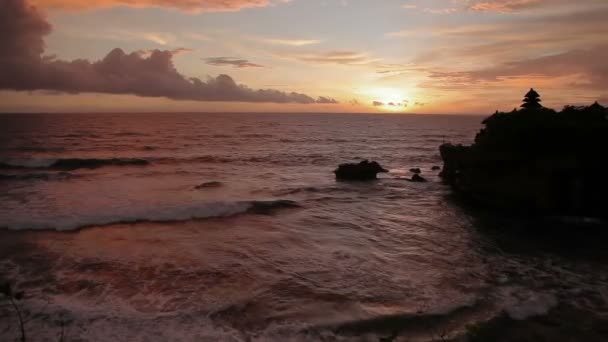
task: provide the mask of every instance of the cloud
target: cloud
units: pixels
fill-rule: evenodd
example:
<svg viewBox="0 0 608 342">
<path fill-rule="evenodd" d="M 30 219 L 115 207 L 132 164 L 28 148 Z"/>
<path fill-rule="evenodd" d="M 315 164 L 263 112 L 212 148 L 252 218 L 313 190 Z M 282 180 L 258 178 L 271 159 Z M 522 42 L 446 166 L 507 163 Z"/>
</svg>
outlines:
<svg viewBox="0 0 608 342">
<path fill-rule="evenodd" d="M 43 37 L 51 32 L 51 27 L 41 14 L 23 0 L 1 0 L 0 9 L 0 89 L 21 91 L 44 90 L 71 93 L 80 93 L 85 92 L 115 94 L 127 94 L 148 97 L 164 97 L 177 100 L 259 102 L 316 104 L 316 99 L 304 94 L 267 89 L 254 90 L 244 85 L 237 84 L 229 75 L 221 75 L 203 80 L 196 78 L 186 78 L 174 68 L 172 57 L 183 50 L 165 51 L 157 50 L 126 53 L 120 49 L 114 49 L 101 60 L 92 62 L 84 59 L 69 61 L 61 60 L 51 56 L 43 56 L 44 48 Z"/>
<path fill-rule="evenodd" d="M 485 88 L 492 84 L 501 84 L 501 82 L 522 80 L 528 84 L 548 81 L 548 86 L 558 87 L 563 86 L 571 89 L 576 88 L 597 91 L 604 91 L 608 86 L 608 66 L 605 62 L 608 58 L 608 43 L 583 49 L 578 49 L 546 56 L 504 62 L 494 66 L 468 71 L 433 71 L 428 76 L 431 81 L 418 85 L 422 87 L 426 87 L 446 89 L 459 89 L 476 87 Z"/>
<path fill-rule="evenodd" d="M 537 9 L 555 9 L 561 7 L 571 6 L 575 8 L 582 6 L 596 4 L 605 4 L 605 0 L 580 0 L 576 1 L 568 0 L 483 0 L 481 1 L 475 1 L 469 5 L 469 9 L 473 11 L 486 12 L 492 12 L 507 13 L 518 12 Z"/>
<path fill-rule="evenodd" d="M 278 38 L 260 38 L 259 41 L 270 44 L 282 45 L 299 47 L 300 46 L 304 46 L 318 44 L 322 42 L 321 40 L 311 39 L 290 39 L 282 38 L 284 39 Z"/>
<path fill-rule="evenodd" d="M 605 63 L 608 59 L 608 44 L 603 44 L 585 49 L 575 50 L 557 54 L 536 58 L 510 62 L 505 63 L 498 66 L 470 72 L 465 74 L 473 80 L 490 81 L 496 81 L 502 78 L 515 77 L 549 77 L 580 76 L 581 82 L 577 85 L 601 90 L 608 87 L 608 64 Z"/>
<path fill-rule="evenodd" d="M 539 0 L 496 0 L 494 1 L 485 1 L 479 2 L 472 4 L 469 8 L 474 11 L 489 12 L 502 12 L 502 13 L 522 10 L 539 7 L 539 6 L 546 5 L 547 1 Z"/>
<path fill-rule="evenodd" d="M 332 98 L 322 96 L 317 99 L 316 103 L 327 104 L 337 104 L 338 102 L 338 101 Z"/>
<path fill-rule="evenodd" d="M 292 59 L 303 62 L 311 63 L 326 64 L 355 65 L 366 65 L 378 61 L 378 59 L 372 59 L 365 54 L 354 51 L 328 51 L 330 52 L 316 53 L 295 53 L 278 55 L 281 57 Z"/>
<path fill-rule="evenodd" d="M 170 8 L 192 12 L 236 11 L 247 8 L 264 7 L 274 5 L 270 0 L 85 0 L 30 0 L 32 4 L 42 8 L 73 10 L 84 10 L 113 7 L 118 6 L 141 7 L 157 7 Z M 276 3 L 282 3 L 285 1 L 276 1 Z"/>
<path fill-rule="evenodd" d="M 244 59 L 240 59 L 228 57 L 211 57 L 209 58 L 205 58 L 206 63 L 210 65 L 219 66 L 232 66 L 236 68 L 262 68 L 265 66 L 258 64 L 254 63 Z"/>
<path fill-rule="evenodd" d="M 384 104 L 386 103 L 379 101 L 373 101 L 372 104 L 374 107 L 378 107 L 386 105 Z"/>
</svg>

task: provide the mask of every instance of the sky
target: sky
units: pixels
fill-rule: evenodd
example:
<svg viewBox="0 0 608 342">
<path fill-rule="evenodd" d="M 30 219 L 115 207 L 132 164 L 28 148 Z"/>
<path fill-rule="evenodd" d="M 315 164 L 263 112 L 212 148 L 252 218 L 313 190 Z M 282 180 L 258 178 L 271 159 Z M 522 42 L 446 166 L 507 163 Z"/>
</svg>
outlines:
<svg viewBox="0 0 608 342">
<path fill-rule="evenodd" d="M 559 108 L 566 104 L 608 103 L 608 0 L 170 0 L 0 0 L 0 112 L 242 112 L 309 112 L 454 113 L 480 114 L 515 108 L 529 88 L 534 87 L 542 96 L 545 106 Z"/>
</svg>

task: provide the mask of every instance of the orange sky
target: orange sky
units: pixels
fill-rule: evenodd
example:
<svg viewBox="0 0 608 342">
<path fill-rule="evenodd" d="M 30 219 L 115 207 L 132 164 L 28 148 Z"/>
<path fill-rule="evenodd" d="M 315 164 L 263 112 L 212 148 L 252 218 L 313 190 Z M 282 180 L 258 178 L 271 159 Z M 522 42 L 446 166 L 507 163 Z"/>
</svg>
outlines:
<svg viewBox="0 0 608 342">
<path fill-rule="evenodd" d="M 76 111 L 98 112 L 113 111 L 186 111 L 191 112 L 232 111 L 448 113 L 489 113 L 495 110 L 509 110 L 518 105 L 523 94 L 532 86 L 540 91 L 545 105 L 558 108 L 566 104 L 584 104 L 598 100 L 608 103 L 608 42 L 608 2 L 602 0 L 398 0 L 95 0 L 3 0 L 0 6 L 0 36 L 5 43 L 0 51 L 0 112 Z"/>
</svg>

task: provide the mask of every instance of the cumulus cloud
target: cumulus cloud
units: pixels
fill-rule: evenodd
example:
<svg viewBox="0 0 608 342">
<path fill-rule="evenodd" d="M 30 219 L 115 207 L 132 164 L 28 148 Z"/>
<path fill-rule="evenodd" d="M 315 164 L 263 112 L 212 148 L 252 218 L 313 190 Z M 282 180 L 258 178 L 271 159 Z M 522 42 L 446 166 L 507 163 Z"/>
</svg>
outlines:
<svg viewBox="0 0 608 342">
<path fill-rule="evenodd" d="M 210 65 L 219 66 L 232 66 L 238 68 L 262 68 L 265 66 L 258 64 L 254 63 L 244 59 L 233 58 L 229 57 L 211 57 L 209 58 L 205 58 L 206 63 Z"/>
<path fill-rule="evenodd" d="M 172 8 L 186 11 L 199 12 L 236 11 L 246 8 L 263 7 L 272 5 L 272 2 L 268 0 L 85 0 L 30 0 L 32 4 L 36 5 L 40 8 L 65 9 L 70 10 L 81 10 L 113 7 L 118 6 L 141 7 L 157 7 Z"/>
<path fill-rule="evenodd" d="M 43 16 L 35 8 L 28 5 L 25 0 L 1 0 L 0 8 L 0 89 L 21 91 L 44 90 L 72 93 L 88 92 L 114 94 L 128 94 L 147 97 L 163 97 L 179 100 L 296 103 L 306 104 L 320 102 L 327 103 L 325 99 L 317 100 L 304 94 L 267 89 L 254 90 L 244 85 L 237 84 L 229 75 L 221 75 L 203 80 L 183 76 L 175 68 L 172 60 L 173 55 L 186 51 L 182 49 L 170 51 L 153 50 L 151 51 L 127 53 L 120 49 L 114 49 L 101 60 L 92 62 L 82 59 L 67 61 L 44 55 L 44 36 L 50 33 L 51 27 Z"/>
</svg>

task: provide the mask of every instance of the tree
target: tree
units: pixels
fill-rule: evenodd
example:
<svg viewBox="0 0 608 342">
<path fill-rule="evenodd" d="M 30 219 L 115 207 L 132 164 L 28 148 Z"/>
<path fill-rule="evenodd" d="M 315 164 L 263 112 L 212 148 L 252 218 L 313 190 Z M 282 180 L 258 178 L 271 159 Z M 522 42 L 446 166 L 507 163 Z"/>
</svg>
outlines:
<svg viewBox="0 0 608 342">
<path fill-rule="evenodd" d="M 542 108 L 540 96 L 533 88 L 524 96 L 523 103 L 521 106 L 522 108 L 527 109 L 538 109 Z"/>
</svg>

